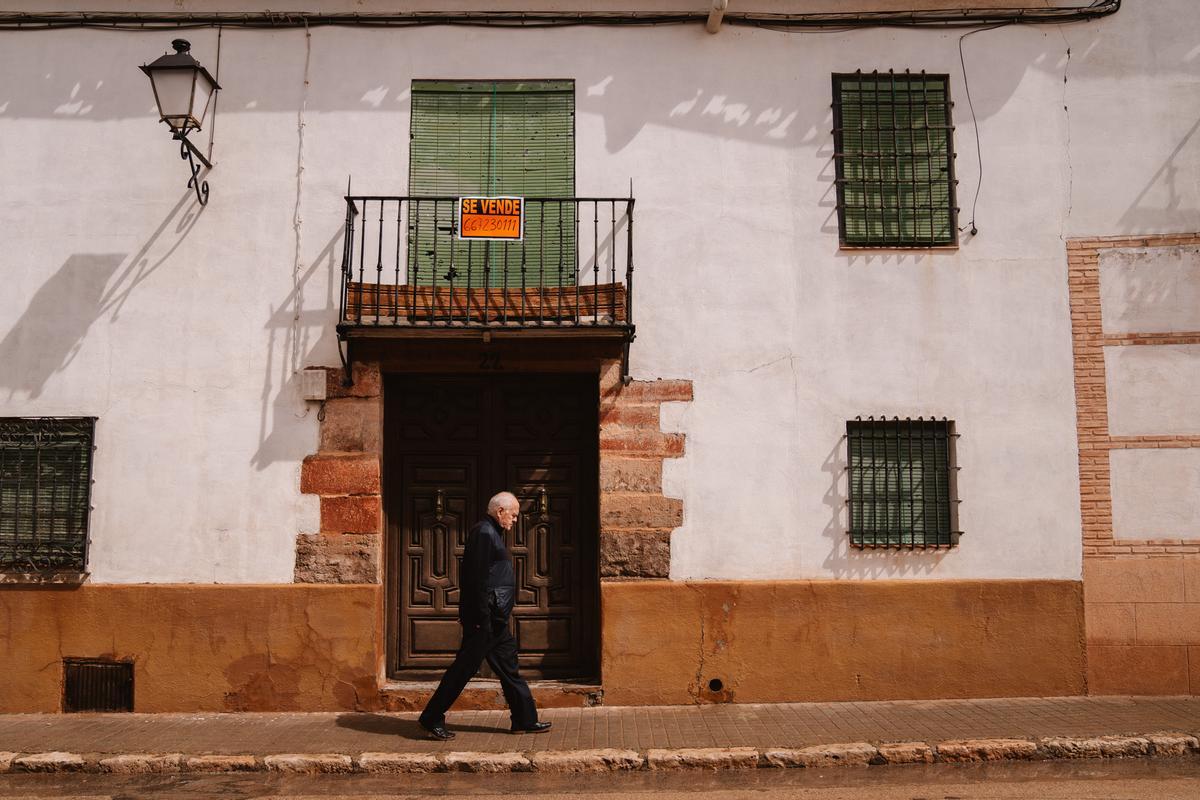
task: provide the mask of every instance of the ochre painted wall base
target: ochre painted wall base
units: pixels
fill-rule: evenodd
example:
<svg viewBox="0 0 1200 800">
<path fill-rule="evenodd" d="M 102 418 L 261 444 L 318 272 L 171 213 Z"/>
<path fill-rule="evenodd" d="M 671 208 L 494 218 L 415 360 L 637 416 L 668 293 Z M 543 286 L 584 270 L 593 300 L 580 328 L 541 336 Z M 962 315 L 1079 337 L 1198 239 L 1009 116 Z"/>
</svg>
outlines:
<svg viewBox="0 0 1200 800">
<path fill-rule="evenodd" d="M 6 679 L 0 683 L 0 712 L 55 712 L 61 710 L 63 657 L 106 657 L 134 660 L 135 711 L 322 711 L 351 709 L 377 698 L 378 634 L 382 589 L 375 585 L 138 585 L 85 585 L 69 589 L 0 589 L 0 617 L 6 626 L 0 640 L 0 662 L 5 665 Z"/>
<path fill-rule="evenodd" d="M 905 699 L 1076 695 L 1086 692 L 1082 587 L 1078 581 L 963 581 L 614 582 L 602 584 L 604 702 L 615 705 Z"/>
<path fill-rule="evenodd" d="M 609 705 L 961 697 L 1071 695 L 1086 691 L 1081 584 L 1062 581 L 884 581 L 704 582 L 639 581 L 602 583 L 602 702 Z M 383 594 L 380 585 L 142 585 L 49 588 L 7 587 L 0 589 L 0 662 L 6 666 L 6 680 L 0 683 L 0 712 L 56 712 L 61 710 L 63 657 L 109 657 L 134 661 L 136 712 L 406 710 L 423 705 L 425 690 L 381 686 L 383 656 Z M 543 687 L 538 698 L 546 705 L 581 705 L 601 700 L 596 692 Z M 497 693 L 480 690 L 463 699 L 463 708 L 499 706 Z"/>
</svg>

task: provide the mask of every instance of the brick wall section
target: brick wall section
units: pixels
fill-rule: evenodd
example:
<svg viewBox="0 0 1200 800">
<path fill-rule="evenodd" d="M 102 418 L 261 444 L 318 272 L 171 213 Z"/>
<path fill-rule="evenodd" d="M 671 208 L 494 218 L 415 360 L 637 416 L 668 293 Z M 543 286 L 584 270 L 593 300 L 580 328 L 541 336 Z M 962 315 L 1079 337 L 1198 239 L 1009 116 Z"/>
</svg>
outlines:
<svg viewBox="0 0 1200 800">
<path fill-rule="evenodd" d="M 1200 447 L 1200 437 L 1164 435 L 1114 436 L 1109 434 L 1104 347 L 1200 344 L 1200 332 L 1140 332 L 1105 335 L 1102 329 L 1099 265 L 1100 252 L 1105 249 L 1168 247 L 1200 244 L 1200 234 L 1184 235 L 1119 237 L 1072 240 L 1067 243 L 1068 269 L 1077 411 L 1084 567 L 1083 574 L 1089 694 L 1175 695 L 1200 693 L 1200 541 L 1176 539 L 1118 540 L 1113 538 L 1110 452 L 1117 449 Z"/>
<path fill-rule="evenodd" d="M 342 385 L 343 371 L 335 368 L 327 369 L 327 394 L 317 453 L 305 459 L 301 471 L 301 492 L 318 495 L 320 499 L 320 533 L 298 535 L 294 579 L 298 583 L 377 583 L 381 582 L 382 542 L 381 462 L 382 442 L 382 385 L 378 363 L 355 363 L 353 372 L 354 382 L 349 388 Z"/>
<path fill-rule="evenodd" d="M 1200 542 L 1167 539 L 1159 540 L 1113 540 L 1110 462 L 1109 454 L 1112 449 L 1200 447 L 1200 436 L 1110 436 L 1108 425 L 1104 346 L 1146 346 L 1200 343 L 1200 333 L 1153 331 L 1106 335 L 1102 328 L 1099 263 L 1100 253 L 1104 249 L 1168 247 L 1200 244 L 1200 233 L 1125 237 L 1105 237 L 1071 240 L 1067 242 L 1068 277 L 1074 356 L 1074 374 L 1076 394 L 1084 558 L 1175 557 L 1200 555 Z"/>
<path fill-rule="evenodd" d="M 684 435 L 663 432 L 660 427 L 660 409 L 663 402 L 690 402 L 693 398 L 691 381 L 678 380 L 636 381 L 624 386 L 620 379 L 620 364 L 608 362 L 600 373 L 600 573 L 603 580 L 668 578 L 670 563 L 670 539 L 672 531 L 682 524 L 683 505 L 681 500 L 667 497 L 662 492 L 663 459 L 681 457 L 684 452 Z"/>
</svg>

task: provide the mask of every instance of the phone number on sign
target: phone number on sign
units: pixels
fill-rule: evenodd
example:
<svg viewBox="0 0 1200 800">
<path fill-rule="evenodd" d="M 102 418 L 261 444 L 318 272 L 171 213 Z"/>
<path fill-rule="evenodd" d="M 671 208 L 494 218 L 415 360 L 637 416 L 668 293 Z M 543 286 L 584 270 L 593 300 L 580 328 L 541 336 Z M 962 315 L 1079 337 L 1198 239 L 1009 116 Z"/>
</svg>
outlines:
<svg viewBox="0 0 1200 800">
<path fill-rule="evenodd" d="M 520 236 L 520 217 L 463 217 L 461 226 L 463 235 L 486 233 L 507 234 L 514 236 Z"/>
</svg>

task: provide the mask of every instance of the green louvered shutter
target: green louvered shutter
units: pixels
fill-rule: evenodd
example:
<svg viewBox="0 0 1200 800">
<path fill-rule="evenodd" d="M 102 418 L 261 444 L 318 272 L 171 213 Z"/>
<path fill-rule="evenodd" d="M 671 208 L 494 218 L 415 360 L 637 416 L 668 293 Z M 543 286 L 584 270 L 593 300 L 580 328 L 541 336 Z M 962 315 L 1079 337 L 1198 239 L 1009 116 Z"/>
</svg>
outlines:
<svg viewBox="0 0 1200 800">
<path fill-rule="evenodd" d="M 953 530 L 952 517 L 955 500 L 951 483 L 953 423 L 943 420 L 863 420 L 847 421 L 849 534 L 854 547 L 949 547 L 957 543 L 958 532 Z"/>
<path fill-rule="evenodd" d="M 911 73 L 834 74 L 835 145 L 838 183 L 839 217 L 843 244 L 855 246 L 904 247 L 951 245 L 956 242 L 951 109 L 947 76 Z"/>
<path fill-rule="evenodd" d="M 574 86 L 572 81 L 507 81 L 485 82 L 413 81 L 409 190 L 410 195 L 455 197 L 472 195 L 573 198 L 574 194 Z M 523 265 L 525 287 L 571 285 L 575 282 L 575 208 L 573 203 L 526 203 L 525 238 L 522 243 L 457 242 L 453 238 L 454 202 L 414 204 L 410 209 L 410 243 L 415 283 L 445 285 L 452 276 L 456 285 L 484 286 L 520 288 Z"/>
</svg>

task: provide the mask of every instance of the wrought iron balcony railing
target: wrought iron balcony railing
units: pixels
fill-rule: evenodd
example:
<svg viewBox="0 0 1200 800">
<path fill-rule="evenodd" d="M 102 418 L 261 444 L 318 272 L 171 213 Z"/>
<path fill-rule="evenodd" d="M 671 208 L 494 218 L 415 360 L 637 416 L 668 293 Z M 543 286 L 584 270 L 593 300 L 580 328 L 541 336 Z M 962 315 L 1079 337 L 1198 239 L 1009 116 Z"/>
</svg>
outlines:
<svg viewBox="0 0 1200 800">
<path fill-rule="evenodd" d="M 512 242 L 461 240 L 455 229 L 456 197 L 347 196 L 343 255 L 340 332 L 350 333 L 368 328 L 406 329 L 517 329 L 546 328 L 610 333 L 632 338 L 633 198 L 525 198 L 524 239 Z"/>
</svg>

